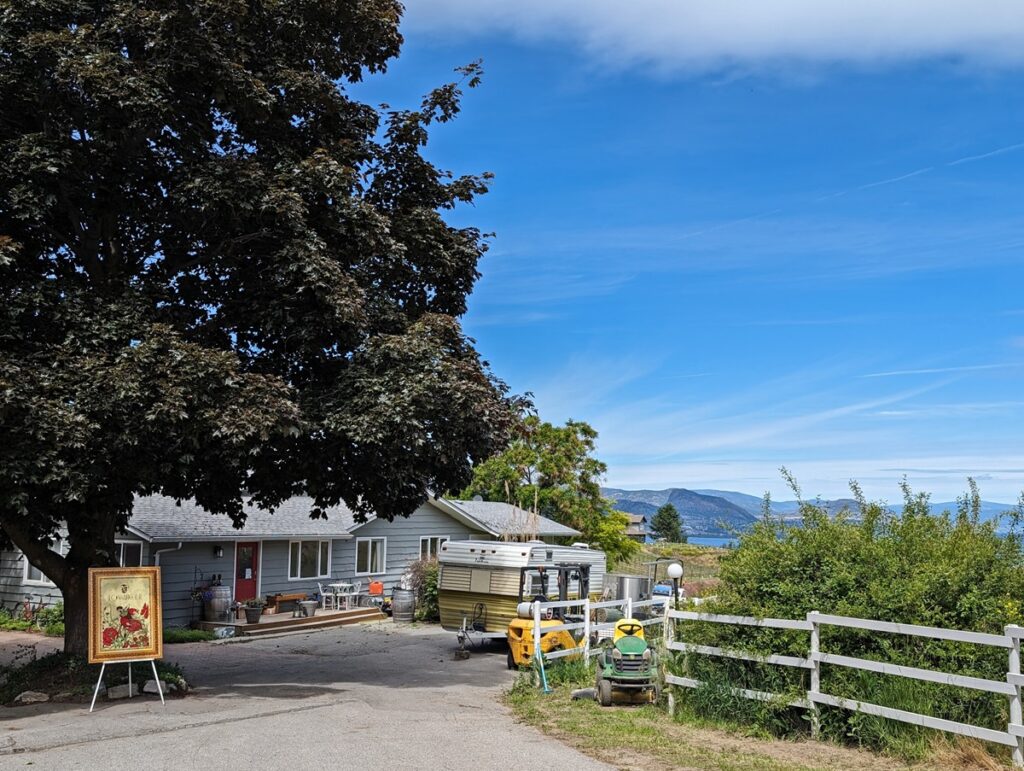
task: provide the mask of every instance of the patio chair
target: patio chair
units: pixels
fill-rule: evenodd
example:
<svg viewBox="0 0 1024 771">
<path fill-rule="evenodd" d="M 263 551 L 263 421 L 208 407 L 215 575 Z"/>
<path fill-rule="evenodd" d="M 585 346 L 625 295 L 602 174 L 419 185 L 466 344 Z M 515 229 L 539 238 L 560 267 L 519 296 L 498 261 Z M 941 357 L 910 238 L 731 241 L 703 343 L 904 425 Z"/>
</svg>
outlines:
<svg viewBox="0 0 1024 771">
<path fill-rule="evenodd" d="M 351 589 L 348 592 L 346 607 L 359 607 L 363 588 L 363 582 L 360 580 L 355 580 L 352 585 Z"/>
<path fill-rule="evenodd" d="M 321 600 L 321 606 L 323 610 L 329 609 L 334 610 L 338 609 L 338 599 L 333 589 L 329 587 L 325 587 L 323 584 L 318 582 L 317 584 Z"/>
</svg>

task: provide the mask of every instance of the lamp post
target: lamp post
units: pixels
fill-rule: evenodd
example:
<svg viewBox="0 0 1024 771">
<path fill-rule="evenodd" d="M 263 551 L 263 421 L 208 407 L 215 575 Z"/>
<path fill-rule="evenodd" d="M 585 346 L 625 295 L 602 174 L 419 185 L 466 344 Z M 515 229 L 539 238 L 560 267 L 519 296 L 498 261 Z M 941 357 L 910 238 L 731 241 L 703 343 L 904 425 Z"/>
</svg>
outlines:
<svg viewBox="0 0 1024 771">
<path fill-rule="evenodd" d="M 674 609 L 678 611 L 679 587 L 679 581 L 683 574 L 683 566 L 678 562 L 672 562 L 667 569 L 667 575 L 671 578 L 673 583 L 674 605 Z"/>
</svg>

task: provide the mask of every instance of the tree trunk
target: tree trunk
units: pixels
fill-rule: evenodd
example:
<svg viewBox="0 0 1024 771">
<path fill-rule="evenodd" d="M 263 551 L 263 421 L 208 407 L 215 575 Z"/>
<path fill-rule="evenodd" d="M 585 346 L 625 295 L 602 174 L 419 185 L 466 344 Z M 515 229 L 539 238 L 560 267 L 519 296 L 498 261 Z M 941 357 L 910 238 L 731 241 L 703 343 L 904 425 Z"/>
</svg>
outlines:
<svg viewBox="0 0 1024 771">
<path fill-rule="evenodd" d="M 69 566 L 61 591 L 63 595 L 65 632 L 64 639 L 64 650 L 67 655 L 86 660 L 88 655 L 88 570 Z"/>
</svg>

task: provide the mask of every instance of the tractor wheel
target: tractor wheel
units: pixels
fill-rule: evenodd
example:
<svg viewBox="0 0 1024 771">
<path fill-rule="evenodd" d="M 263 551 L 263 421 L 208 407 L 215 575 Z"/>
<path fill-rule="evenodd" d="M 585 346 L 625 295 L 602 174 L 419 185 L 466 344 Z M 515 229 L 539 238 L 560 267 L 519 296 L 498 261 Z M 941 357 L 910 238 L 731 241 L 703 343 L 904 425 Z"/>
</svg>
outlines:
<svg viewBox="0 0 1024 771">
<path fill-rule="evenodd" d="M 612 705 L 612 685 L 610 681 L 602 678 L 598 683 L 598 699 L 601 706 L 607 707 Z"/>
<path fill-rule="evenodd" d="M 651 696 L 651 702 L 656 704 L 660 701 L 661 693 L 661 687 L 660 683 L 655 683 L 653 687 L 650 692 Z"/>
<path fill-rule="evenodd" d="M 507 666 L 509 670 L 514 670 L 518 668 L 515 659 L 511 650 L 507 653 Z"/>
</svg>

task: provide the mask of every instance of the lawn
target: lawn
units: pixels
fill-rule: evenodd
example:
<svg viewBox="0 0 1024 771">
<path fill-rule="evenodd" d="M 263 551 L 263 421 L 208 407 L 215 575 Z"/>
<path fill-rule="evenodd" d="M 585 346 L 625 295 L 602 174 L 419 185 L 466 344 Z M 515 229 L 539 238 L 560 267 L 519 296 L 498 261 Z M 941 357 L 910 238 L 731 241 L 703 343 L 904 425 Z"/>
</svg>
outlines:
<svg viewBox="0 0 1024 771">
<path fill-rule="evenodd" d="M 864 771 L 891 771 L 909 768 L 906 764 L 868 752 L 819 742 L 780 740 L 752 733 L 738 726 L 718 726 L 687 715 L 674 720 L 662 709 L 652 705 L 601 707 L 591 700 L 571 700 L 571 690 L 584 681 L 584 676 L 573 676 L 578 685 L 564 684 L 555 686 L 553 693 L 545 695 L 532 684 L 529 673 L 525 673 L 505 697 L 506 703 L 519 719 L 591 756 L 622 769 L 694 769 L 722 771 L 806 771 L 813 769 Z M 551 680 L 560 681 L 556 671 Z"/>
</svg>

